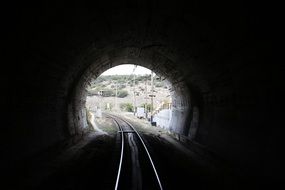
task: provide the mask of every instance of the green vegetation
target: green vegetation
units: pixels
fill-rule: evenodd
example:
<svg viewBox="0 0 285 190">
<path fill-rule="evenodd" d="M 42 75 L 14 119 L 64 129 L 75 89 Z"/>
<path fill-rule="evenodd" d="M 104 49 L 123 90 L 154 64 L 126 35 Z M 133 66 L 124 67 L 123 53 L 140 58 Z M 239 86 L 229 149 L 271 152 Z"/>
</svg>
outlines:
<svg viewBox="0 0 285 190">
<path fill-rule="evenodd" d="M 120 109 L 128 112 L 133 112 L 134 108 L 132 104 L 130 103 L 121 103 L 120 105 Z"/>
<path fill-rule="evenodd" d="M 96 118 L 94 121 L 96 125 L 99 128 L 110 135 L 115 136 L 117 134 L 117 130 L 116 130 L 117 128 L 114 122 L 109 118 L 101 117 L 103 118 Z"/>
<path fill-rule="evenodd" d="M 89 96 L 99 95 L 99 94 L 104 97 L 114 97 L 116 93 L 115 91 L 117 86 L 118 93 L 117 91 L 118 95 L 119 98 L 123 98 L 128 96 L 128 91 L 124 90 L 128 87 L 133 87 L 133 80 L 134 76 L 132 75 L 102 75 L 104 76 L 99 76 L 96 80 L 92 81 L 89 88 L 87 92 Z M 145 84 L 145 81 L 149 86 L 150 84 L 151 75 L 136 75 L 136 82 L 135 80 L 136 85 L 141 84 Z M 157 88 L 167 88 L 166 85 L 165 81 L 161 81 L 161 79 L 156 76 L 154 76 L 154 86 Z M 139 90 L 144 91 L 144 87 Z"/>
<path fill-rule="evenodd" d="M 105 103 L 105 107 L 104 105 L 105 110 L 110 110 L 111 111 L 113 107 L 114 107 L 112 103 Z"/>
<path fill-rule="evenodd" d="M 114 97 L 116 93 L 115 91 L 117 85 L 118 95 L 119 98 L 123 98 L 128 96 L 128 91 L 125 90 L 127 86 L 132 87 L 133 87 L 133 80 L 134 76 L 132 75 L 102 75 L 104 76 L 99 76 L 96 80 L 92 81 L 87 93 L 88 93 L 89 96 L 99 95 L 99 94 L 103 96 L 104 97 Z M 135 84 L 138 85 L 139 83 L 143 83 L 143 85 L 146 81 L 148 85 L 150 85 L 150 81 L 151 75 L 136 75 L 136 79 Z M 156 77 L 154 77 L 154 86 L 157 87 L 164 87 L 166 82 L 162 81 L 156 81 Z"/>
<path fill-rule="evenodd" d="M 110 84 L 112 84 L 112 88 L 116 88 L 115 87 L 116 82 L 118 85 L 118 89 L 122 89 L 125 88 L 126 85 L 133 85 L 133 80 L 134 76 L 132 75 L 101 75 L 95 80 L 91 82 L 91 88 L 95 88 L 93 87 L 99 88 L 103 88 Z M 151 75 L 147 74 L 145 75 L 136 75 L 136 84 L 140 83 L 141 82 L 148 81 L 146 80 L 150 81 Z"/>
<path fill-rule="evenodd" d="M 88 96 L 98 95 L 98 91 L 92 90 L 88 90 L 87 93 Z"/>
<path fill-rule="evenodd" d="M 115 90 L 109 89 L 103 89 L 102 96 L 104 97 L 108 97 L 115 96 Z"/>
<path fill-rule="evenodd" d="M 151 112 L 153 109 L 148 99 L 150 99 L 151 89 L 151 75 L 136 75 L 136 85 L 133 89 L 134 80 L 134 75 L 105 75 L 99 77 L 95 80 L 91 82 L 87 90 L 88 96 L 92 96 L 94 97 L 88 97 L 89 106 L 96 106 L 96 108 L 100 107 L 100 109 L 105 110 L 112 111 L 116 107 L 115 111 L 121 111 L 132 112 L 136 109 L 131 102 L 135 97 L 136 105 L 146 108 L 146 112 Z M 153 92 L 156 96 L 156 100 L 162 101 L 160 100 L 168 95 L 164 89 L 167 85 L 166 81 L 154 75 L 153 80 Z M 146 100 L 149 102 L 148 104 L 145 104 Z M 153 105 L 157 107 L 156 103 Z M 115 97 L 117 93 L 117 99 Z"/>
<path fill-rule="evenodd" d="M 98 95 L 100 93 L 101 96 L 104 97 L 115 97 L 116 93 L 117 92 L 113 89 L 104 88 L 99 90 L 97 89 L 93 89 L 88 91 L 88 95 Z M 118 90 L 117 93 L 117 97 L 122 98 L 126 98 L 124 97 L 128 96 L 128 91 L 124 90 Z"/>
<path fill-rule="evenodd" d="M 151 112 L 152 106 L 151 104 L 147 104 L 145 103 L 140 106 L 145 108 L 145 104 L 146 106 L 146 110 L 149 112 Z"/>
<path fill-rule="evenodd" d="M 119 90 L 117 96 L 117 97 L 122 98 L 126 97 L 127 95 L 128 97 L 128 91 L 124 90 Z"/>
<path fill-rule="evenodd" d="M 145 75 L 137 76 L 136 80 L 140 82 L 143 82 L 151 79 L 151 75 L 149 74 L 150 75 Z"/>
</svg>

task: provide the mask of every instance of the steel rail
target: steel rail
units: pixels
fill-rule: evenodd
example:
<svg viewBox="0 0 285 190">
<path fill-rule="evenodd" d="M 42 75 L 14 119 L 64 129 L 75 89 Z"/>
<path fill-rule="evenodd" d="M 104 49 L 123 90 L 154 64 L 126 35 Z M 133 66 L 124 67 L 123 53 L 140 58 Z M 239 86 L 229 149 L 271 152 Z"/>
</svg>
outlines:
<svg viewBox="0 0 285 190">
<path fill-rule="evenodd" d="M 127 121 L 123 119 L 120 119 L 123 121 L 127 123 L 135 132 L 138 136 L 142 143 L 144 147 L 150 161 L 157 179 L 160 189 L 163 190 L 163 189 L 160 179 L 158 175 L 158 173 L 155 166 L 153 161 L 147 148 L 141 136 L 138 132 L 133 126 L 132 124 L 131 124 Z"/>
<path fill-rule="evenodd" d="M 121 172 L 123 158 L 124 146 L 124 133 L 121 133 L 121 148 L 120 161 L 117 175 L 115 187 L 115 190 L 119 189 L 118 188 L 119 181 Z M 120 131 L 123 131 L 122 127 L 121 127 L 117 121 L 112 117 L 118 127 Z"/>
<path fill-rule="evenodd" d="M 151 164 L 156 177 L 158 183 L 160 188 L 160 190 L 163 190 L 163 188 L 157 171 L 153 161 L 147 148 L 141 136 L 138 132 L 133 126 L 132 124 L 128 122 L 128 121 L 116 116 L 112 115 L 110 115 L 116 122 L 118 126 L 118 122 L 115 120 L 118 119 L 128 124 L 135 132 L 139 138 L 147 154 Z M 118 190 L 116 189 L 117 187 L 117 183 L 116 181 L 116 186 L 115 190 Z M 119 175 L 117 178 L 118 181 L 119 177 Z M 123 135 L 123 132 L 120 133 Z M 122 128 L 121 131 L 123 131 Z M 121 157 L 122 159 L 122 156 Z"/>
</svg>

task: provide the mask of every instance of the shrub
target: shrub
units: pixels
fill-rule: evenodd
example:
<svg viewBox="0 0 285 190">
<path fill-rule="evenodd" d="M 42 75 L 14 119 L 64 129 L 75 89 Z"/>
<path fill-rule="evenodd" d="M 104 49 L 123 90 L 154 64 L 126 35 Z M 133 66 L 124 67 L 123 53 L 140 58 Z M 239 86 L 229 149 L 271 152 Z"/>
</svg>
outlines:
<svg viewBox="0 0 285 190">
<path fill-rule="evenodd" d="M 151 112 L 152 108 L 152 105 L 150 104 L 146 104 L 145 103 L 140 106 L 145 108 L 145 104 L 146 105 L 146 110 L 147 112 Z"/>
<path fill-rule="evenodd" d="M 117 95 L 119 98 L 123 98 L 127 96 L 128 96 L 128 91 L 124 90 L 119 90 Z"/>
<path fill-rule="evenodd" d="M 117 87 L 120 89 L 120 90 L 126 88 L 126 85 L 122 84 Z"/>
<path fill-rule="evenodd" d="M 102 95 L 103 97 L 107 97 L 114 96 L 115 95 L 115 91 L 111 89 L 104 89 Z"/>
<path fill-rule="evenodd" d="M 121 109 L 128 112 L 133 112 L 133 105 L 130 103 L 121 103 L 120 106 Z"/>
<path fill-rule="evenodd" d="M 90 90 L 88 91 L 87 92 L 88 96 L 91 96 L 98 95 L 98 91 L 94 90 Z"/>
</svg>

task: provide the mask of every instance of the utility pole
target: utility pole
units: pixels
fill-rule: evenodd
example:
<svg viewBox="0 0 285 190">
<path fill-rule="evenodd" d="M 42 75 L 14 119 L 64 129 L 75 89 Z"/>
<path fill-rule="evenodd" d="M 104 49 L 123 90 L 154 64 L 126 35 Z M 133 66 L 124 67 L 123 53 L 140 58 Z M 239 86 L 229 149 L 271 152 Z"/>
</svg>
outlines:
<svg viewBox="0 0 285 190">
<path fill-rule="evenodd" d="M 136 77 L 135 79 L 135 74 L 134 72 L 134 77 L 133 82 L 134 80 L 133 84 L 134 98 L 133 102 L 134 101 L 133 105 L 134 103 L 134 109 L 133 107 L 134 111 L 134 116 L 136 112 L 136 96 L 135 92 L 136 94 L 135 89 L 136 91 L 135 85 L 135 81 Z"/>
<path fill-rule="evenodd" d="M 101 117 L 102 115 L 102 105 L 101 107 L 103 96 L 102 97 L 103 94 L 102 93 L 104 92 L 100 91 L 98 93 L 99 104 L 99 108 L 96 109 L 96 115 L 97 117 Z"/>
<path fill-rule="evenodd" d="M 146 76 L 145 87 L 145 104 L 144 108 L 145 106 L 145 111 L 146 119 L 148 119 L 147 115 L 148 116 L 147 112 L 148 114 L 147 109 L 147 104 L 148 100 L 147 102 L 148 97 L 147 92 L 147 78 Z"/>
<path fill-rule="evenodd" d="M 117 87 L 118 89 L 117 85 L 118 85 L 116 80 L 115 87 L 115 111 L 119 110 L 117 108 Z"/>
<path fill-rule="evenodd" d="M 154 89 L 153 82 L 153 71 L 151 71 L 151 124 L 153 121 L 153 95 L 154 97 L 153 93 Z"/>
</svg>

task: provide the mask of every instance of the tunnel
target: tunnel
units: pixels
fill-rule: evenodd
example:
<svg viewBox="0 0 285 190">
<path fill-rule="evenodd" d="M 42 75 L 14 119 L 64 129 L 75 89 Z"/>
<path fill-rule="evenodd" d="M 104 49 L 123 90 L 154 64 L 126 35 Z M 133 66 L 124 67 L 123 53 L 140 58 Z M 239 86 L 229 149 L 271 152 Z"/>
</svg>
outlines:
<svg viewBox="0 0 285 190">
<path fill-rule="evenodd" d="M 155 0 L 151 1 L 110 1 L 105 1 L 68 3 L 44 1 L 33 3 L 24 2 L 7 7 L 7 20 L 4 24 L 8 33 L 7 56 L 9 61 L 3 63 L 1 104 L 5 112 L 2 149 L 2 164 L 8 178 L 13 181 L 15 173 L 39 155 L 49 152 L 47 157 L 55 155 L 66 147 L 76 144 L 90 132 L 87 122 L 85 104 L 87 93 L 86 88 L 92 80 L 108 69 L 121 64 L 134 64 L 148 68 L 162 76 L 171 83 L 171 95 L 173 99 L 173 106 L 170 130 L 180 141 L 185 141 L 194 149 L 204 155 L 208 155 L 252 183 L 272 187 L 280 178 L 277 174 L 279 169 L 278 142 L 281 138 L 279 121 L 281 117 L 270 121 L 270 114 L 275 110 L 276 89 L 282 86 L 281 71 L 274 65 L 271 52 L 274 23 L 270 14 L 271 6 L 262 2 L 224 1 L 196 1 L 180 2 Z"/>
</svg>

